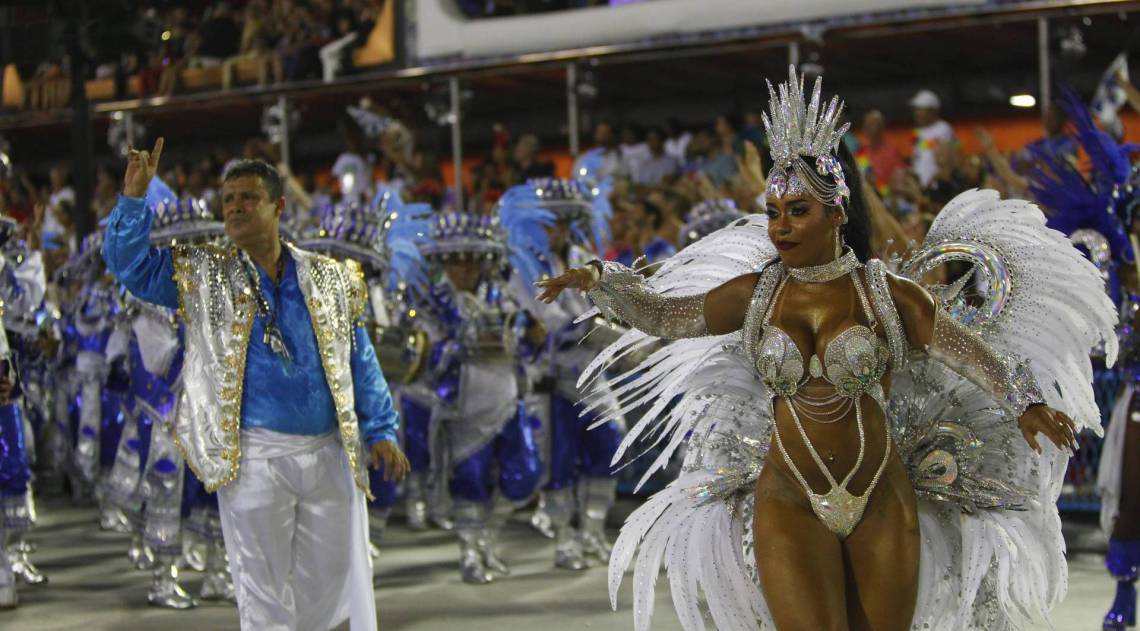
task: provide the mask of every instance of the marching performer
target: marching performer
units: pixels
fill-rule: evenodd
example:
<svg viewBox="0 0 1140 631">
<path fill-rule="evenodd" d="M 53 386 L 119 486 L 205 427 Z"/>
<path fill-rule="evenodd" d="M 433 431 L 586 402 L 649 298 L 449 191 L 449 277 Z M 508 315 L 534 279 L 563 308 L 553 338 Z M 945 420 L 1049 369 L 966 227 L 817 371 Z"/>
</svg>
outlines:
<svg viewBox="0 0 1140 631">
<path fill-rule="evenodd" d="M 0 328 L 0 608 L 10 608 L 18 605 L 16 586 L 17 579 L 30 584 L 40 584 L 47 580 L 29 559 L 30 547 L 24 539 L 24 534 L 34 522 L 34 508 L 30 484 L 31 474 L 18 363 L 9 346 L 7 323 L 25 322 L 42 301 L 46 283 L 41 255 L 37 249 L 30 249 L 11 259 L 7 256 L 0 257 L 0 295 L 3 299 L 3 324 Z M 0 246 L 15 238 L 17 223 L 9 217 L 0 217 Z"/>
<path fill-rule="evenodd" d="M 404 358 L 406 331 L 400 326 L 402 297 L 407 291 L 424 296 L 428 283 L 426 263 L 418 248 L 427 232 L 432 209 L 427 204 L 404 204 L 399 195 L 379 184 L 370 204 L 344 203 L 332 207 L 323 217 L 318 233 L 298 244 L 306 250 L 325 253 L 341 260 L 352 260 L 362 266 L 368 290 L 368 310 L 365 320 L 371 336 L 380 348 L 386 340 L 396 341 L 394 365 L 386 368 L 396 370 Z M 382 470 L 371 470 L 369 484 L 374 498 L 370 502 L 370 534 L 373 544 L 383 536 L 391 509 L 397 499 L 397 483 Z M 425 437 L 411 430 L 405 417 L 404 449 L 412 462 L 412 453 L 421 453 L 427 449 Z M 399 400 L 402 394 L 398 382 L 390 380 Z M 412 471 L 405 483 L 409 483 L 416 470 L 413 463 Z M 385 335 L 390 329 L 396 335 Z"/>
<path fill-rule="evenodd" d="M 534 441 L 532 422 L 521 402 L 525 380 L 523 361 L 542 343 L 542 326 L 518 309 L 508 291 L 505 272 L 512 267 L 537 272 L 538 262 L 532 249 L 521 246 L 536 235 L 536 218 L 527 212 L 485 216 L 450 211 L 433 217 L 428 241 L 421 249 L 442 274 L 442 280 L 419 305 L 418 325 L 430 329 L 429 338 L 433 340 L 429 378 L 438 397 L 431 422 L 439 424 L 446 442 L 454 528 L 460 540 L 460 570 L 463 581 L 482 585 L 511 570 L 495 551 L 499 529 L 517 506 L 529 500 L 537 489 L 541 472 L 538 451 Z M 503 210 L 519 207 L 503 201 Z"/>
<path fill-rule="evenodd" d="M 580 570 L 587 567 L 587 556 L 608 562 L 610 547 L 604 531 L 607 515 L 615 500 L 617 482 L 610 464 L 624 434 L 624 421 L 619 417 L 601 421 L 599 414 L 585 414 L 580 402 L 586 395 L 577 388 L 578 380 L 595 351 L 582 343 L 592 327 L 587 323 L 580 323 L 575 319 L 592 308 L 585 298 L 572 292 L 562 294 L 555 303 L 547 304 L 535 300 L 534 286 L 517 273 L 514 278 L 515 292 L 521 296 L 526 309 L 542 322 L 548 334 L 542 355 L 543 374 L 552 386 L 544 398 L 542 443 L 548 474 L 539 503 L 550 524 L 556 542 L 554 564 L 561 569 Z M 542 178 L 515 187 L 503 203 L 504 211 L 526 213 L 528 206 L 535 215 L 554 217 L 545 230 L 549 248 L 542 256 L 545 276 L 558 276 L 595 258 L 606 238 L 611 211 L 604 187 L 579 179 Z M 535 196 L 541 201 L 533 206 L 523 202 L 518 210 L 504 207 L 513 199 L 526 200 Z M 613 398 L 607 393 L 593 393 L 601 397 Z M 578 529 L 571 524 L 577 517 Z"/>
<path fill-rule="evenodd" d="M 376 629 L 365 503 L 369 491 L 367 466 L 384 467 L 386 474 L 399 480 L 408 466 L 397 444 L 397 417 L 364 325 L 368 297 L 358 265 L 340 263 L 281 242 L 278 223 L 285 204 L 282 179 L 274 168 L 257 160 L 232 161 L 223 175 L 222 200 L 225 231 L 233 245 L 177 245 L 167 250 L 149 245 L 152 216 L 142 199 L 159 163 L 163 142 L 160 138 L 153 152 L 131 151 L 122 195 L 111 215 L 104 250 L 109 270 L 137 297 L 181 312 L 186 326 L 186 357 L 174 429 L 189 466 L 209 491 L 219 490 L 221 522 L 233 574 L 241 624 L 244 629 L 309 629 L 333 627 L 347 619 L 354 629 Z"/>
</svg>

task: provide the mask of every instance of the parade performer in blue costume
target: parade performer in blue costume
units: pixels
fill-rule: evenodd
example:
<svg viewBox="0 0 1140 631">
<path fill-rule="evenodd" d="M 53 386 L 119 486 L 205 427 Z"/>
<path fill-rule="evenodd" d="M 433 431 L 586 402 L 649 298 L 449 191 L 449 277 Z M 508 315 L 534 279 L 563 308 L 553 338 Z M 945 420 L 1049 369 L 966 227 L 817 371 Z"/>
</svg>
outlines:
<svg viewBox="0 0 1140 631">
<path fill-rule="evenodd" d="M 183 333 L 175 311 L 128 296 L 127 309 L 130 334 L 129 357 L 131 408 L 109 482 L 110 496 L 128 516 L 134 535 L 127 555 L 137 568 L 154 570 L 148 597 L 149 604 L 174 609 L 188 609 L 198 604 L 179 584 L 179 565 L 190 531 L 205 539 L 206 551 L 201 570 L 206 572 L 200 592 L 202 600 L 234 600 L 233 587 L 225 557 L 216 496 L 207 492 L 189 473 L 173 439 L 174 408 L 181 389 L 180 379 L 184 353 Z M 214 220 L 208 207 L 191 198 L 178 199 L 155 177 L 146 192 L 156 219 L 151 232 L 151 244 L 162 248 L 174 242 L 199 243 L 215 240 L 223 234 L 223 225 Z"/>
<path fill-rule="evenodd" d="M 222 204 L 226 234 L 233 245 L 154 247 L 149 242 L 153 217 L 143 198 L 163 152 L 161 138 L 152 152 L 130 151 L 123 193 L 108 222 L 104 256 L 111 271 L 137 297 L 181 312 L 186 328 L 186 356 L 174 426 L 175 437 L 196 477 L 211 491 L 218 489 L 222 524 L 243 629 L 312 629 L 333 627 L 348 619 L 353 629 L 375 629 L 377 624 L 372 588 L 365 497 L 369 492 L 367 466 L 384 467 L 387 475 L 400 479 L 408 466 L 397 444 L 398 420 L 365 327 L 367 295 L 359 267 L 304 251 L 281 241 L 278 222 L 284 206 L 283 183 L 275 169 L 261 161 L 234 161 L 223 174 Z"/>
<path fill-rule="evenodd" d="M 78 424 L 75 434 L 74 466 L 79 475 L 72 482 L 81 488 L 79 495 L 85 502 L 93 497 L 98 507 L 100 527 L 105 530 L 123 530 L 126 525 L 115 509 L 106 502 L 104 480 L 112 465 L 122 425 L 119 407 L 121 390 L 107 387 L 113 366 L 108 357 L 108 350 L 113 351 L 122 344 L 110 345 L 120 318 L 121 307 L 118 288 L 104 272 L 103 264 L 95 254 L 101 249 L 104 236 L 101 228 L 86 237 L 80 245 L 80 265 L 89 268 L 84 271 L 86 282 L 82 288 L 75 323 L 78 341 L 76 372 L 79 383 L 78 402 Z"/>
<path fill-rule="evenodd" d="M 599 424 L 600 414 L 586 414 L 581 402 L 585 395 L 576 387 L 579 377 L 598 349 L 582 342 L 593 327 L 590 321 L 577 323 L 577 318 L 592 309 L 586 297 L 570 292 L 562 294 L 556 302 L 548 304 L 535 300 L 534 280 L 515 274 L 515 290 L 525 297 L 524 307 L 541 320 L 548 333 L 541 361 L 549 387 L 542 416 L 549 423 L 542 434 L 549 474 L 542 491 L 540 522 L 545 513 L 556 541 L 554 566 L 572 570 L 586 569 L 589 557 L 608 562 L 610 546 L 604 531 L 606 519 L 615 499 L 617 480 L 610 464 L 624 434 L 624 420 L 616 417 Z M 596 258 L 607 237 L 610 208 L 604 187 L 584 179 L 535 179 L 512 189 L 503 202 L 504 212 L 509 201 L 536 196 L 540 201 L 531 212 L 554 217 L 543 229 L 550 251 L 542 253 L 544 277 L 554 277 Z M 608 393 L 594 393 L 598 397 L 610 397 L 609 404 L 617 404 Z M 526 213 L 527 203 L 511 212 Z M 529 242 L 541 242 L 540 238 L 530 238 Z M 578 528 L 572 526 L 576 516 Z"/>
<path fill-rule="evenodd" d="M 429 329 L 433 345 L 430 362 L 430 379 L 439 401 L 433 410 L 433 422 L 439 422 L 446 443 L 454 524 L 460 543 L 460 570 L 463 581 L 476 584 L 490 583 L 496 574 L 509 574 L 509 567 L 495 552 L 497 533 L 516 506 L 529 500 L 537 489 L 541 468 L 531 422 L 521 403 L 525 381 L 523 364 L 543 341 L 541 326 L 519 310 L 507 290 L 506 278 L 511 267 L 537 271 L 538 263 L 532 252 L 509 239 L 524 239 L 533 217 L 519 214 L 484 216 L 449 211 L 433 217 L 428 243 L 421 249 L 443 277 L 419 305 L 418 325 Z"/>
<path fill-rule="evenodd" d="M 395 370 L 404 358 L 405 330 L 400 326 L 402 297 L 407 291 L 417 295 L 426 295 L 428 285 L 427 264 L 418 248 L 425 240 L 432 208 L 425 204 L 405 204 L 397 194 L 381 184 L 369 204 L 340 203 L 327 210 L 316 234 L 297 244 L 307 250 L 324 253 L 342 260 L 352 260 L 362 266 L 368 290 L 369 306 L 366 322 L 383 363 L 385 341 L 395 342 L 393 366 L 385 368 Z M 373 497 L 370 501 L 370 538 L 374 545 L 381 538 L 398 495 L 396 481 L 385 475 L 383 470 L 371 470 L 370 485 Z M 405 417 L 404 450 L 415 470 L 412 455 L 424 452 L 427 448 L 424 432 L 412 431 Z M 400 399 L 400 375 L 387 374 L 387 378 Z M 396 335 L 385 335 L 389 330 Z"/>
<path fill-rule="evenodd" d="M 1105 631 L 1121 631 L 1136 624 L 1136 583 L 1140 570 L 1140 423 L 1140 410 L 1136 398 L 1136 378 L 1140 365 L 1140 339 L 1135 332 L 1140 299 L 1135 254 L 1129 233 L 1135 233 L 1136 208 L 1140 205 L 1140 189 L 1136 188 L 1136 171 L 1131 158 L 1140 146 L 1117 144 L 1110 135 L 1097 128 L 1087 107 L 1073 91 L 1062 89 L 1060 105 L 1073 125 L 1077 140 L 1093 165 L 1086 178 L 1073 165 L 1045 150 L 1033 149 L 1033 156 L 1038 165 L 1030 188 L 1034 196 L 1047 210 L 1049 225 L 1068 234 L 1073 243 L 1087 252 L 1089 258 L 1101 273 L 1108 292 L 1121 311 L 1121 356 L 1115 368 L 1104 366 L 1103 351 L 1094 351 L 1094 388 L 1108 428 L 1100 451 L 1096 484 L 1101 497 L 1101 526 L 1110 539 L 1105 566 L 1118 583 L 1114 601 L 1103 621 Z"/>
<path fill-rule="evenodd" d="M 29 559 L 30 547 L 24 539 L 24 534 L 34 522 L 34 509 L 30 486 L 31 476 L 19 370 L 17 360 L 9 346 L 8 323 L 22 323 L 41 304 L 46 286 L 41 255 L 37 249 L 22 249 L 17 257 L 0 256 L 0 296 L 3 300 L 3 324 L 0 328 L 0 608 L 15 607 L 18 603 L 16 588 L 17 579 L 30 584 L 41 584 L 47 580 Z M 11 218 L 0 216 L 0 247 L 16 238 L 17 225 Z"/>
</svg>

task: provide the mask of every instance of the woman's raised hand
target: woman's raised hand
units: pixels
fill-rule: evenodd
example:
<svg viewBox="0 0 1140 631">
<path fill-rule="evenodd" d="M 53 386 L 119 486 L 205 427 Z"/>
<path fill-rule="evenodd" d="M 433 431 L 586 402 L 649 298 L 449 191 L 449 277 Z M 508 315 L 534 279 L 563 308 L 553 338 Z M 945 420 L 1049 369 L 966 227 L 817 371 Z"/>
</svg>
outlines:
<svg viewBox="0 0 1140 631">
<path fill-rule="evenodd" d="M 536 286 L 543 290 L 537 299 L 548 304 L 553 302 L 564 289 L 576 289 L 582 291 L 590 291 L 597 283 L 600 274 L 594 265 L 588 265 L 584 267 L 572 268 L 557 277 L 536 282 Z"/>
</svg>

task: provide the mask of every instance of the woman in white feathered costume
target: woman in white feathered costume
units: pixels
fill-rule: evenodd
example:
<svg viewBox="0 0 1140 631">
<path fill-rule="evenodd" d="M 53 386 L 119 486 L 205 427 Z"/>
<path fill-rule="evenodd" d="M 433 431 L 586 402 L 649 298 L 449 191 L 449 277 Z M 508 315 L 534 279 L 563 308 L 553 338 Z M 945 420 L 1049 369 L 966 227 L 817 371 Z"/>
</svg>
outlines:
<svg viewBox="0 0 1140 631">
<path fill-rule="evenodd" d="M 775 165 L 767 187 L 767 215 L 743 218 L 678 253 L 650 279 L 617 264 L 596 262 L 540 284 L 546 301 L 568 288 L 587 290 L 602 313 L 637 328 L 600 354 L 582 379 L 585 387 L 625 354 L 670 339 L 637 368 L 610 381 L 623 413 L 634 406 L 652 405 L 618 452 L 664 444 L 655 466 L 663 464 L 682 441 L 689 440 L 683 475 L 630 516 L 614 549 L 610 567 L 611 600 L 640 543 L 634 575 L 635 627 L 649 629 L 657 574 L 665 563 L 678 616 L 686 630 L 704 629 L 708 618 L 717 629 L 1008 629 L 1043 620 L 1064 594 L 1067 578 L 1060 522 L 1055 505 L 1074 432 L 1084 427 L 1100 432 L 1090 381 L 1089 348 L 1103 341 L 1114 356 L 1116 315 L 1095 269 L 1026 201 L 1002 201 L 993 191 L 968 191 L 946 206 L 918 251 L 891 274 L 880 260 L 868 260 L 868 227 L 859 184 L 848 153 L 840 160 L 839 99 L 822 106 L 818 80 L 809 104 L 793 68 L 788 82 L 771 91 L 771 116 L 765 119 Z M 949 286 L 922 286 L 927 271 L 951 261 L 972 264 L 972 272 Z"/>
</svg>

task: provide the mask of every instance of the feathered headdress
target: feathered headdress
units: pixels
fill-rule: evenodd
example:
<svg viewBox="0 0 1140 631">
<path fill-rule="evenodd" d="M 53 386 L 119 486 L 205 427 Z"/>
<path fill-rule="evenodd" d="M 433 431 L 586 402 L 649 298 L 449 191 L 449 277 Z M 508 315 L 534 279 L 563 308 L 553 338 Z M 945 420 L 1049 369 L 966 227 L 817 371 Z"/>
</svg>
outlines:
<svg viewBox="0 0 1140 631">
<path fill-rule="evenodd" d="M 529 209 L 542 211 L 552 217 L 554 221 L 565 222 L 569 225 L 574 242 L 600 252 L 609 238 L 609 223 L 612 217 L 612 208 L 608 198 L 611 180 L 607 178 L 599 183 L 579 178 L 568 179 L 546 177 L 530 179 L 525 183 L 512 188 L 516 193 L 500 201 L 500 213 L 525 212 Z M 509 208 L 513 204 L 517 204 L 518 208 Z"/>
<path fill-rule="evenodd" d="M 770 113 L 761 115 L 769 141 L 773 163 L 767 186 L 767 196 L 779 198 L 808 192 L 817 200 L 827 205 L 843 205 L 851 196 L 841 165 L 837 157 L 838 146 L 849 127 L 849 123 L 837 128 L 844 104 L 835 95 L 821 112 L 822 77 L 816 78 L 810 103 L 804 101 L 803 77 L 797 78 L 794 66 L 789 66 L 789 80 L 774 89 L 769 81 Z M 814 169 L 808 166 L 802 157 L 815 158 Z"/>
<path fill-rule="evenodd" d="M 353 203 L 335 205 L 326 212 L 315 235 L 298 243 L 302 248 L 331 253 L 336 256 L 357 260 L 373 273 L 385 276 L 389 287 L 394 289 L 409 286 L 419 291 L 425 291 L 428 284 L 425 260 L 418 247 L 427 241 L 432 210 L 428 204 L 405 204 L 397 193 L 381 185 L 370 203 L 363 206 Z"/>
<path fill-rule="evenodd" d="M 546 229 L 557 221 L 557 215 L 546 207 L 543 199 L 533 186 L 523 185 L 510 188 L 500 199 L 495 212 L 505 234 L 511 265 L 529 287 L 548 272 L 551 255 Z"/>
<path fill-rule="evenodd" d="M 1068 235 L 1076 242 L 1089 250 L 1090 258 L 1107 275 L 1109 262 L 1114 260 L 1118 263 L 1132 263 L 1134 256 L 1126 227 L 1131 221 L 1132 211 L 1140 201 L 1140 191 L 1134 191 L 1130 180 L 1132 169 L 1129 155 L 1140 149 L 1137 145 L 1119 145 L 1107 134 L 1097 128 L 1087 108 L 1072 90 L 1062 89 L 1059 103 L 1072 123 L 1078 140 L 1092 162 L 1093 168 L 1087 180 L 1074 166 L 1062 157 L 1039 148 L 1030 148 L 1035 164 L 1030 182 L 1030 190 L 1037 202 L 1048 209 L 1048 225 Z"/>
</svg>

